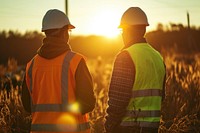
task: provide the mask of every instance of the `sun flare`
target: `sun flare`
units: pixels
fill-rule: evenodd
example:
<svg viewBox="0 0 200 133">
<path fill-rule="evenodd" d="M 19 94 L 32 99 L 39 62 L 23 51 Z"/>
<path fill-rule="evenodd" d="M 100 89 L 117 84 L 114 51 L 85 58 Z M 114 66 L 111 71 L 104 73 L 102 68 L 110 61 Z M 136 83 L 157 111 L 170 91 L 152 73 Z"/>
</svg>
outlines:
<svg viewBox="0 0 200 133">
<path fill-rule="evenodd" d="M 91 33 L 99 35 L 101 35 L 111 38 L 117 37 L 115 36 L 119 35 L 119 29 L 117 28 L 119 24 L 120 18 L 120 16 L 118 12 L 113 10 L 109 10 L 111 9 L 107 10 L 100 11 L 97 13 L 95 15 L 91 20 L 90 23 L 91 21 L 90 25 L 90 29 L 89 29 Z"/>
</svg>

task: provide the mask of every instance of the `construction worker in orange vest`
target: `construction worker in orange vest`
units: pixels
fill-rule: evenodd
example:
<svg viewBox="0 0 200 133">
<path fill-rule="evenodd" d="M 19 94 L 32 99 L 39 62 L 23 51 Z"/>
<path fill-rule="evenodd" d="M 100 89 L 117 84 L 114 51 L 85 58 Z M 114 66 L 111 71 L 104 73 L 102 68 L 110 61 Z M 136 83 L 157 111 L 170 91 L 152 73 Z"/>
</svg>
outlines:
<svg viewBox="0 0 200 133">
<path fill-rule="evenodd" d="M 31 133 L 55 132 L 70 133 L 74 132 L 83 133 L 90 133 L 90 126 L 88 120 L 88 112 L 90 112 L 94 109 L 95 103 L 95 99 L 93 89 L 93 82 L 84 58 L 83 56 L 79 54 L 72 51 L 68 43 L 69 37 L 69 30 L 75 28 L 70 22 L 67 16 L 63 12 L 56 9 L 51 10 L 47 11 L 43 18 L 42 25 L 42 32 L 44 32 L 46 36 L 43 41 L 43 45 L 38 49 L 37 54 L 33 58 L 27 65 L 26 69 L 25 80 L 23 84 L 22 95 L 22 102 L 25 109 L 32 114 Z"/>
<path fill-rule="evenodd" d="M 146 14 L 138 7 L 131 7 L 126 10 L 122 16 L 119 28 L 123 29 L 122 30 L 122 34 L 123 40 L 125 46 L 124 47 L 117 56 L 114 65 L 109 91 L 109 97 L 106 120 L 105 123 L 105 127 L 106 133 L 154 133 L 158 132 L 159 125 L 161 112 L 161 104 L 162 100 L 165 96 L 164 86 L 165 82 L 165 67 L 162 56 L 148 43 L 144 37 L 146 30 L 146 26 L 149 25 Z"/>
</svg>

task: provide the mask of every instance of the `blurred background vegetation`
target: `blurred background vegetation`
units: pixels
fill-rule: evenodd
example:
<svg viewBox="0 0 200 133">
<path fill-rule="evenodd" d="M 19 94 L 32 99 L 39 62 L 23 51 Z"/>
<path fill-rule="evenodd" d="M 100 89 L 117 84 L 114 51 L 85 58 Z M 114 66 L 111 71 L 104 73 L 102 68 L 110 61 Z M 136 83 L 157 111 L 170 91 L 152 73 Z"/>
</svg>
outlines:
<svg viewBox="0 0 200 133">
<path fill-rule="evenodd" d="M 157 29 L 146 34 L 146 38 L 148 42 L 160 52 L 164 56 L 168 54 L 192 54 L 200 52 L 200 28 L 193 27 L 189 29 L 181 24 L 175 24 L 171 23 L 170 25 L 164 27 L 161 23 L 157 25 Z M 27 63 L 36 53 L 37 49 L 42 45 L 42 40 L 45 36 L 43 34 L 36 31 L 29 31 L 23 34 L 17 31 L 0 31 L 0 64 L 5 64 L 9 58 L 14 57 L 18 62 L 18 64 L 23 65 Z M 70 39 L 70 44 L 73 50 L 79 52 L 89 58 L 95 58 L 99 56 L 106 59 L 109 58 L 113 58 L 117 53 L 123 46 L 122 38 L 120 36 L 113 38 L 109 38 L 101 36 L 97 36 L 93 35 L 89 36 L 74 36 L 72 35 Z M 73 30 L 72 33 L 73 35 Z"/>
<path fill-rule="evenodd" d="M 162 118 L 159 130 L 160 133 L 172 132 L 179 133 L 196 132 L 194 133 L 200 132 L 200 54 L 200 28 L 192 27 L 189 29 L 185 26 L 181 24 L 174 24 L 172 23 L 167 26 L 158 23 L 157 29 L 146 34 L 147 41 L 163 55 L 167 70 L 166 93 L 166 97 L 162 109 Z M 30 31 L 23 34 L 16 31 L 1 31 L 0 34 L 0 108 L 0 132 L 5 133 L 24 133 L 29 132 L 31 117 L 28 113 L 24 111 L 20 98 L 21 96 L 21 86 L 24 74 L 26 64 L 36 53 L 37 49 L 41 46 L 44 35 L 36 31 Z M 73 50 L 82 54 L 87 57 L 87 62 L 94 81 L 94 90 L 97 101 L 94 111 L 90 113 L 90 122 L 92 126 L 92 133 L 103 133 L 103 128 L 104 118 L 106 114 L 108 96 L 109 83 L 112 71 L 113 63 L 116 54 L 123 48 L 123 44 L 121 36 L 114 38 L 108 38 L 101 36 L 71 36 L 70 40 L 70 44 Z"/>
</svg>

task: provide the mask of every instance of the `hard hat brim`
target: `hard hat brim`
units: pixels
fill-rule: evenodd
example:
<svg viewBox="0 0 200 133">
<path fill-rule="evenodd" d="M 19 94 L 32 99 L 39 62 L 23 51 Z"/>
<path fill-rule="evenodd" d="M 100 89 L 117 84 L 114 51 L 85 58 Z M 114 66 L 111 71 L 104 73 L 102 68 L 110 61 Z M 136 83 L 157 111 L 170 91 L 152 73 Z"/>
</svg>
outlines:
<svg viewBox="0 0 200 133">
<path fill-rule="evenodd" d="M 68 27 L 68 29 L 74 29 L 76 27 L 73 25 L 69 24 Z"/>
<path fill-rule="evenodd" d="M 68 24 L 67 27 L 68 29 L 72 29 L 76 28 L 74 25 L 70 24 Z M 45 32 L 47 30 L 56 29 L 60 29 L 58 28 L 53 28 L 49 29 L 43 29 L 40 31 Z M 61 28 L 63 28 L 62 26 Z"/>
</svg>

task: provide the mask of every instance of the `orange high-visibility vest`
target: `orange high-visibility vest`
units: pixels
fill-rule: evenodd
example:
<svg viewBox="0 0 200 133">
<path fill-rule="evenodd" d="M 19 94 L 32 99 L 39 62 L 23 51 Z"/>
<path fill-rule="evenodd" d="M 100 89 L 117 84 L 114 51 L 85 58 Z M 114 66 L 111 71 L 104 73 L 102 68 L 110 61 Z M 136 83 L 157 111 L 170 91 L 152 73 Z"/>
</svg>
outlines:
<svg viewBox="0 0 200 133">
<path fill-rule="evenodd" d="M 55 132 L 70 133 L 74 132 L 85 133 L 90 133 L 90 128 L 87 114 L 83 115 L 79 113 L 71 111 L 70 108 L 76 101 L 75 91 L 76 87 L 75 80 L 75 73 L 80 60 L 84 58 L 82 56 L 71 51 L 67 51 L 61 55 L 52 59 L 46 59 L 38 55 L 37 55 L 27 64 L 26 71 L 26 82 L 30 93 L 31 101 L 31 108 L 32 116 L 31 131 L 32 133 L 51 132 L 51 133 Z"/>
</svg>

